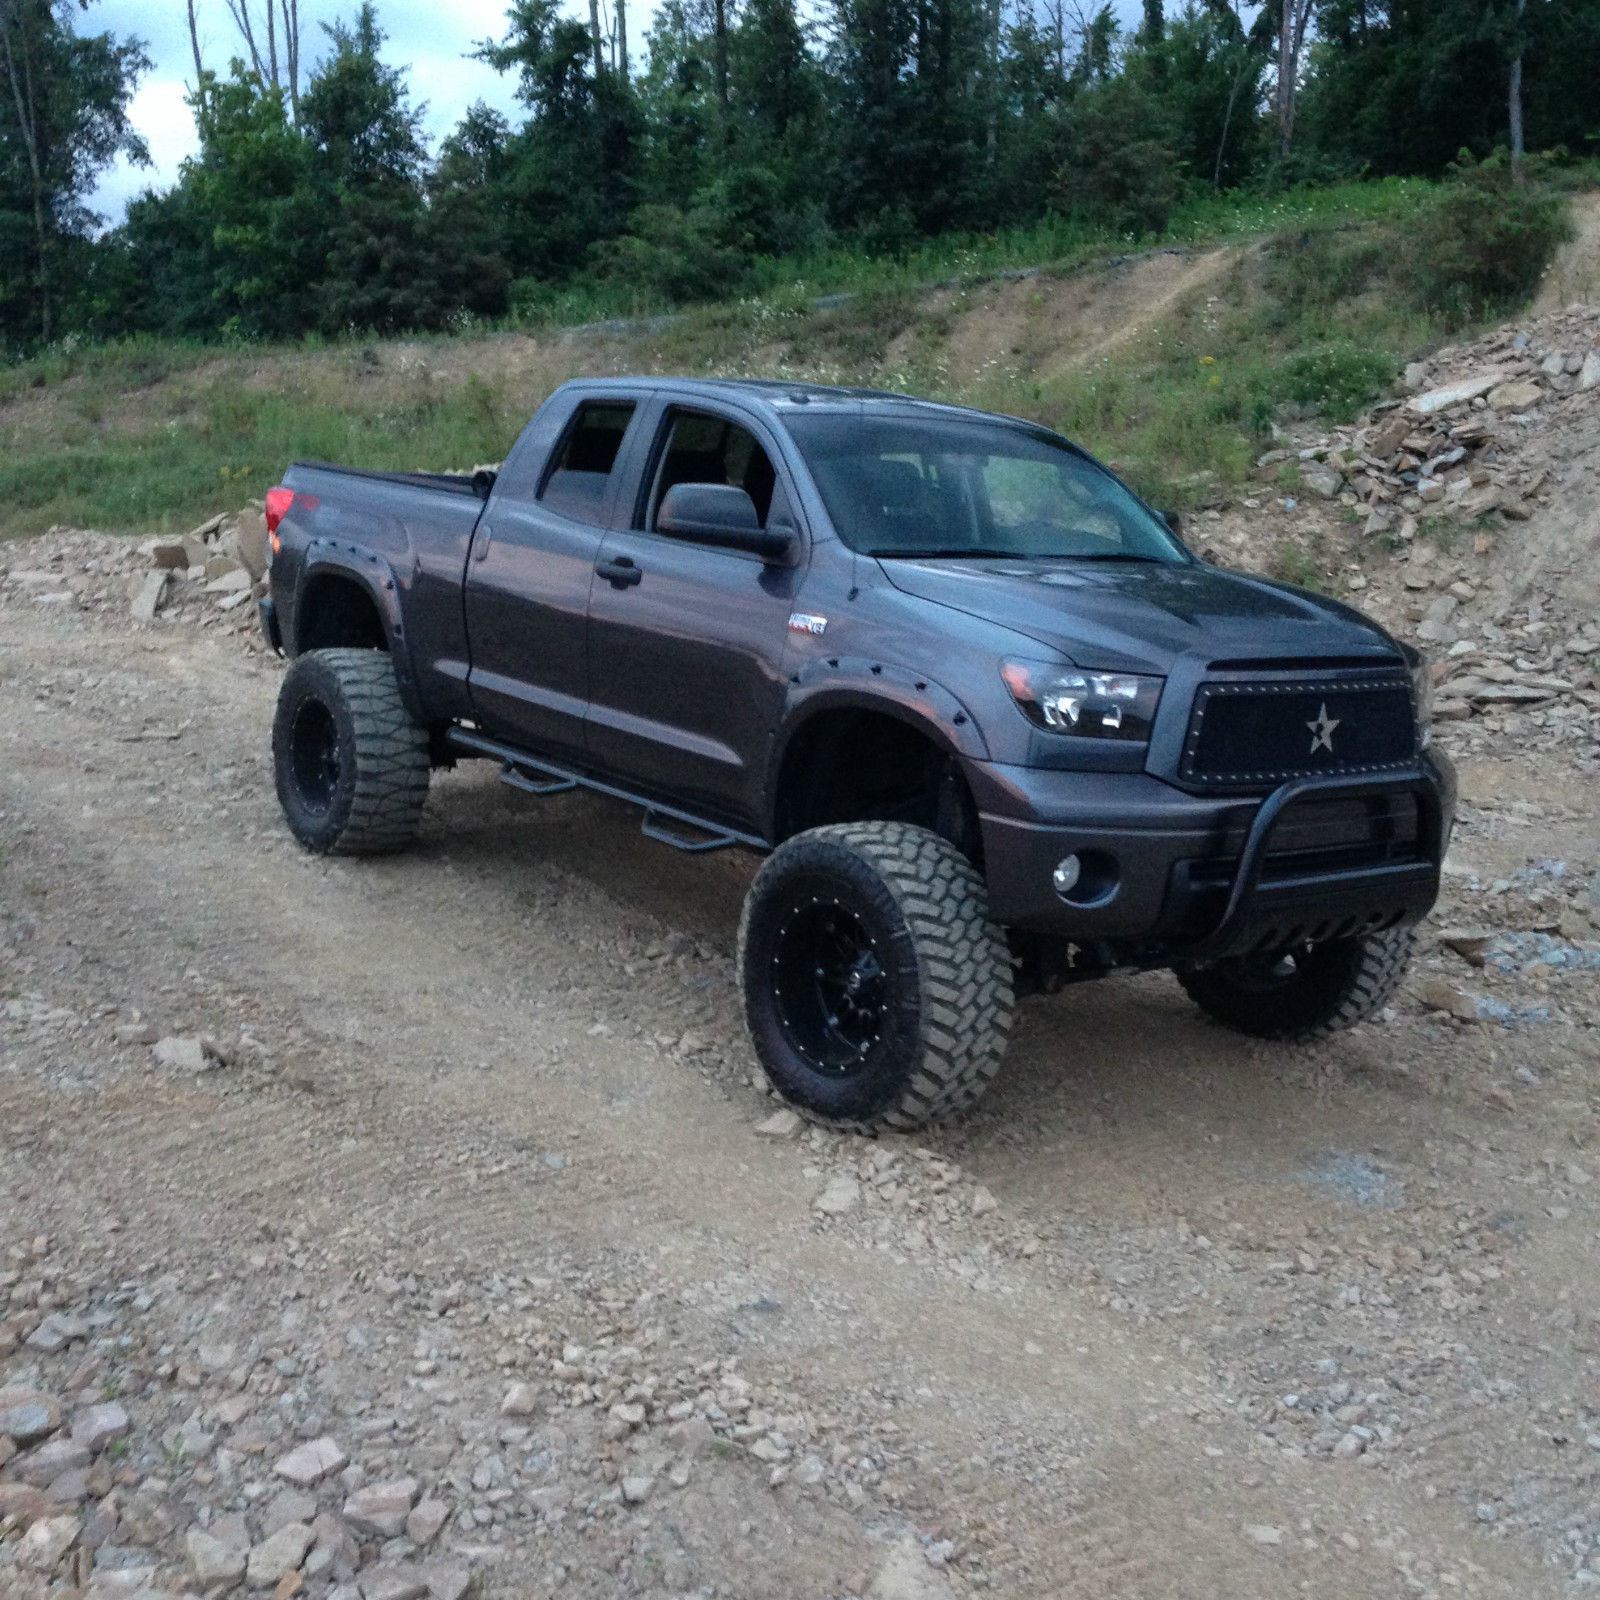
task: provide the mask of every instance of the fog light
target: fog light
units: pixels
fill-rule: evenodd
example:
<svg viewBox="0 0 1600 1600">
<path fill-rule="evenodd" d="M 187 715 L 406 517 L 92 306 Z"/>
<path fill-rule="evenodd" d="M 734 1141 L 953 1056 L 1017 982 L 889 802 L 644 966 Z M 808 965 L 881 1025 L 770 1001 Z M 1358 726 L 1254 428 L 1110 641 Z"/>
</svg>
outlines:
<svg viewBox="0 0 1600 1600">
<path fill-rule="evenodd" d="M 1057 864 L 1052 874 L 1052 883 L 1057 893 L 1066 897 L 1078 884 L 1081 874 L 1081 864 L 1077 854 L 1069 854 Z"/>
</svg>

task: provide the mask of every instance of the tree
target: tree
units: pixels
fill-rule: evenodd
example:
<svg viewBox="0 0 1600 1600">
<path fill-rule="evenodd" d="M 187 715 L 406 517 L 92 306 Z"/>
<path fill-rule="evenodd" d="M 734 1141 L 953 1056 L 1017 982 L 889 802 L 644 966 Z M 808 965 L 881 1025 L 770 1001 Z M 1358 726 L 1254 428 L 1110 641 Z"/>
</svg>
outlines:
<svg viewBox="0 0 1600 1600">
<path fill-rule="evenodd" d="M 1280 156 L 1287 159 L 1292 149 L 1302 56 L 1315 0 L 1274 0 L 1277 10 L 1277 73 L 1274 96 Z"/>
<path fill-rule="evenodd" d="M 149 159 L 127 116 L 137 78 L 149 65 L 140 43 L 108 34 L 78 35 L 70 25 L 75 8 L 70 0 L 0 0 L 0 333 L 13 340 L 51 339 L 57 331 L 64 265 L 73 245 L 85 242 L 98 219 L 85 204 L 97 176 L 121 153 L 140 163 Z"/>
</svg>

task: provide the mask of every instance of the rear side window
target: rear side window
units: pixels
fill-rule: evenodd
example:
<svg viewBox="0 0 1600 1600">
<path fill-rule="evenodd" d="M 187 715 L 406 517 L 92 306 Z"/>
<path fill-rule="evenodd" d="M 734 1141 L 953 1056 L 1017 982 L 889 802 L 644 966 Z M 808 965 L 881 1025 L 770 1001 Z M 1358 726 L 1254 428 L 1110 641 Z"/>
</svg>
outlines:
<svg viewBox="0 0 1600 1600">
<path fill-rule="evenodd" d="M 569 518 L 592 524 L 599 524 L 609 480 L 634 410 L 633 402 L 589 402 L 579 408 L 561 443 L 539 499 L 548 509 Z"/>
</svg>

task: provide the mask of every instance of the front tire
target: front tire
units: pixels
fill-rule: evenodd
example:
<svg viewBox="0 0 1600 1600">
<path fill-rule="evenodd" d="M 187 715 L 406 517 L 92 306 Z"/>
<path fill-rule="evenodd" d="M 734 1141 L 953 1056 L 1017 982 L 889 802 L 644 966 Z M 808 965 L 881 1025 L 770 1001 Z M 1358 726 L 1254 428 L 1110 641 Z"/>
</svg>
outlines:
<svg viewBox="0 0 1600 1600">
<path fill-rule="evenodd" d="M 747 896 L 739 928 L 738 960 L 747 1024 L 759 1059 L 776 1092 L 816 1121 L 857 1132 L 916 1128 L 964 1111 L 980 1097 L 998 1070 L 1012 1021 L 1013 991 L 1009 952 L 1001 932 L 988 920 L 986 886 L 957 847 L 926 829 L 893 822 L 861 822 L 817 828 L 788 840 L 765 861 Z"/>
<path fill-rule="evenodd" d="M 273 753 L 277 791 L 288 826 L 301 845 L 315 853 L 376 854 L 402 850 L 414 838 L 426 796 L 430 766 L 427 734 L 404 704 L 391 660 L 386 653 L 364 649 L 326 649 L 297 656 L 284 677 L 273 727 Z"/>
<path fill-rule="evenodd" d="M 1263 957 L 1233 959 L 1176 974 L 1187 994 L 1212 1018 L 1246 1035 L 1271 1040 L 1310 1041 L 1356 1026 L 1376 1015 L 1392 997 L 1406 972 L 1415 944 L 1414 931 L 1407 927 L 1361 937 L 1339 939 Z"/>
</svg>

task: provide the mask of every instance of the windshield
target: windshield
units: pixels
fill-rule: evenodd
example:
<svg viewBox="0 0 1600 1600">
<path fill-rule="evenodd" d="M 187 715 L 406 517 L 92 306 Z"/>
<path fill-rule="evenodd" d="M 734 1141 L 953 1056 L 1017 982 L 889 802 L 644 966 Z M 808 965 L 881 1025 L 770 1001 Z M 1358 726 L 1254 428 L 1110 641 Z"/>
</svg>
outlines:
<svg viewBox="0 0 1600 1600">
<path fill-rule="evenodd" d="M 786 418 L 841 540 L 858 552 L 886 558 L 924 556 L 1052 558 L 1184 562 L 1190 559 L 1165 525 L 1109 473 L 1046 434 L 980 420 L 833 415 Z"/>
</svg>

